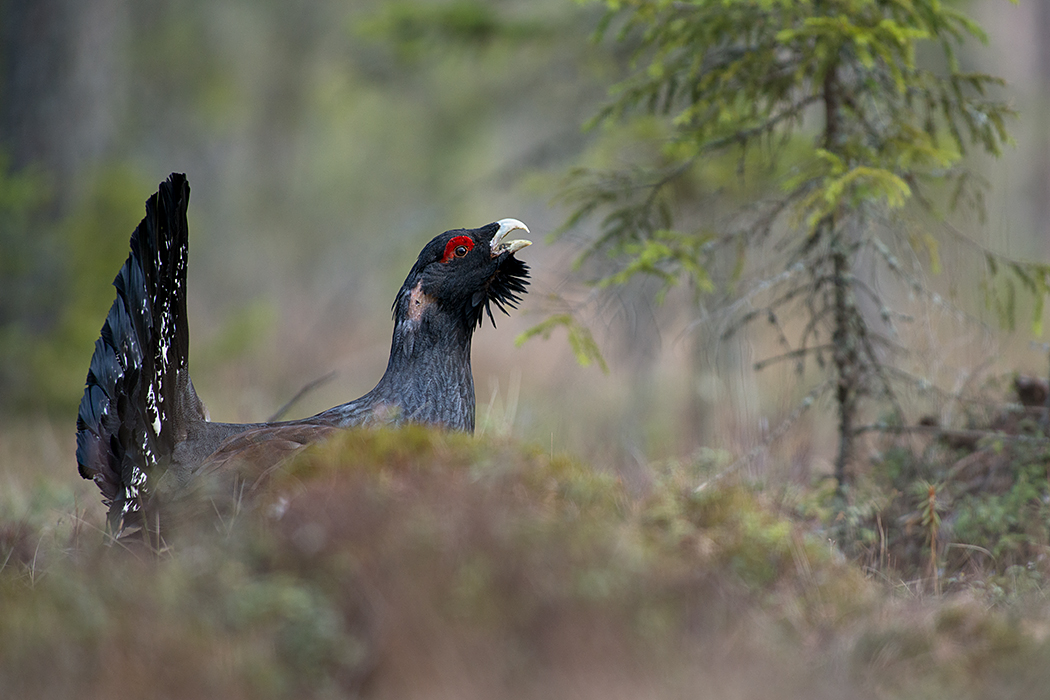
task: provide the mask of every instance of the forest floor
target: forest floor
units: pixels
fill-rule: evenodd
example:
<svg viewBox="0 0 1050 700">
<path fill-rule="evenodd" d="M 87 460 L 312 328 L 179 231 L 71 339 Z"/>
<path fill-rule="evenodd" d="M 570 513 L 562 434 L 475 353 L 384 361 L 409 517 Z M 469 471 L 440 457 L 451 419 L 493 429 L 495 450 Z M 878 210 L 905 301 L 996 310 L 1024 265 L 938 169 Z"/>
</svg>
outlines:
<svg viewBox="0 0 1050 700">
<path fill-rule="evenodd" d="M 1050 601 L 1039 575 L 1043 552 L 1031 534 L 1022 573 L 1003 565 L 1010 552 L 951 566 L 951 551 L 933 546 L 933 570 L 908 578 L 905 559 L 928 556 L 920 498 L 911 555 L 903 527 L 895 540 L 879 517 L 855 504 L 834 514 L 833 494 L 819 485 L 800 492 L 758 487 L 726 477 L 697 490 L 700 465 L 663 465 L 645 487 L 629 486 L 599 466 L 508 439 L 473 439 L 418 429 L 353 431 L 310 449 L 285 469 L 234 498 L 212 494 L 172 508 L 145 541 L 108 543 L 92 484 L 69 486 L 68 463 L 40 473 L 17 467 L 22 442 L 46 443 L 54 433 L 6 428 L 0 441 L 0 456 L 7 464 L 0 486 L 0 698 L 326 698 L 330 697 L 577 698 L 980 698 L 1045 697 L 1050 686 Z M 880 557 L 900 560 L 898 568 L 875 565 Z M 838 542 L 850 529 L 849 547 Z"/>
</svg>

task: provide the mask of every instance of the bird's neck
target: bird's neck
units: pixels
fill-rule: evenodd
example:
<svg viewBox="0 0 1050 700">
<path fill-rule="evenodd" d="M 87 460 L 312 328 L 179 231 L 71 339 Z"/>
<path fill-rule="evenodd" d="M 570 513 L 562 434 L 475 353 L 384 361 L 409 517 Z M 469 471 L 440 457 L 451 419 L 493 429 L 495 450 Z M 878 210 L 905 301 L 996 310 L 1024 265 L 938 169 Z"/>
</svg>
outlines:
<svg viewBox="0 0 1050 700">
<path fill-rule="evenodd" d="M 380 403 L 391 405 L 399 420 L 440 425 L 450 429 L 474 431 L 475 397 L 471 366 L 471 344 L 473 328 L 435 306 L 419 314 L 405 314 L 396 320 L 386 372 L 371 394 Z"/>
<path fill-rule="evenodd" d="M 343 427 L 380 423 L 420 423 L 440 426 L 451 430 L 474 431 L 475 399 L 470 357 L 474 324 L 467 315 L 445 309 L 417 286 L 401 290 L 395 305 L 395 325 L 386 372 L 372 391 L 358 399 L 317 414 L 309 421 Z"/>
</svg>

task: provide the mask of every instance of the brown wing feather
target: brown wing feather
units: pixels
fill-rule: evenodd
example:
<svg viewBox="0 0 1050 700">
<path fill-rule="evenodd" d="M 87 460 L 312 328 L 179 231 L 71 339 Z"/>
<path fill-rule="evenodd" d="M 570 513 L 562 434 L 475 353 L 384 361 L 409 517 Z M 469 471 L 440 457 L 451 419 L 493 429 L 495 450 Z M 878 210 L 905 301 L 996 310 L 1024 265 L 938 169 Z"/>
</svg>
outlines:
<svg viewBox="0 0 1050 700">
<path fill-rule="evenodd" d="M 234 474 L 252 490 L 270 474 L 309 445 L 325 439 L 339 429 L 331 426 L 311 423 L 289 423 L 251 429 L 229 437 L 203 462 L 197 472 L 201 475 L 218 474 Z"/>
</svg>

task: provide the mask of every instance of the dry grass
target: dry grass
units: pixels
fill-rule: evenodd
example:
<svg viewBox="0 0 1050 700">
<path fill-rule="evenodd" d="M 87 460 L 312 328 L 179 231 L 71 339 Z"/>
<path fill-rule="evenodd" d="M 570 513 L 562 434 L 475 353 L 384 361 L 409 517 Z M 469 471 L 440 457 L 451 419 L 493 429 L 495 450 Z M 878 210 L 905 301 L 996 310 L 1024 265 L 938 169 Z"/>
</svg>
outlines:
<svg viewBox="0 0 1050 700">
<path fill-rule="evenodd" d="M 668 466 L 640 491 L 589 465 L 506 439 L 471 439 L 410 429 L 349 433 L 311 450 L 233 508 L 197 509 L 195 518 L 165 529 L 164 549 L 104 544 L 97 514 L 31 506 L 0 521 L 0 696 L 103 698 L 545 697 L 861 697 L 999 698 L 1041 680 L 1045 656 L 1037 629 L 967 598 L 904 597 L 865 577 L 819 537 L 782 518 L 764 497 L 731 482 L 694 494 L 689 477 Z"/>
</svg>

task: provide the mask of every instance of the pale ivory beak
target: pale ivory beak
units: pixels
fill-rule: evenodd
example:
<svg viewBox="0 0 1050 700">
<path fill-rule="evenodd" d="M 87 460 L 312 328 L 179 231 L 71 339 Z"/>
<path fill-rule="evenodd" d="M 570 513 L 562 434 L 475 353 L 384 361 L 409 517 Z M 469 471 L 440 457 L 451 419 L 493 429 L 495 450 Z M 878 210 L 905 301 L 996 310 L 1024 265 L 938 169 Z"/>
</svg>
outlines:
<svg viewBox="0 0 1050 700">
<path fill-rule="evenodd" d="M 521 221 L 511 218 L 506 218 L 497 222 L 499 225 L 499 229 L 493 237 L 491 243 L 491 256 L 494 257 L 505 252 L 512 254 L 519 250 L 532 244 L 530 240 L 523 239 L 505 240 L 506 236 L 511 232 L 515 230 L 522 230 L 526 233 L 530 233 L 528 227 Z"/>
</svg>

